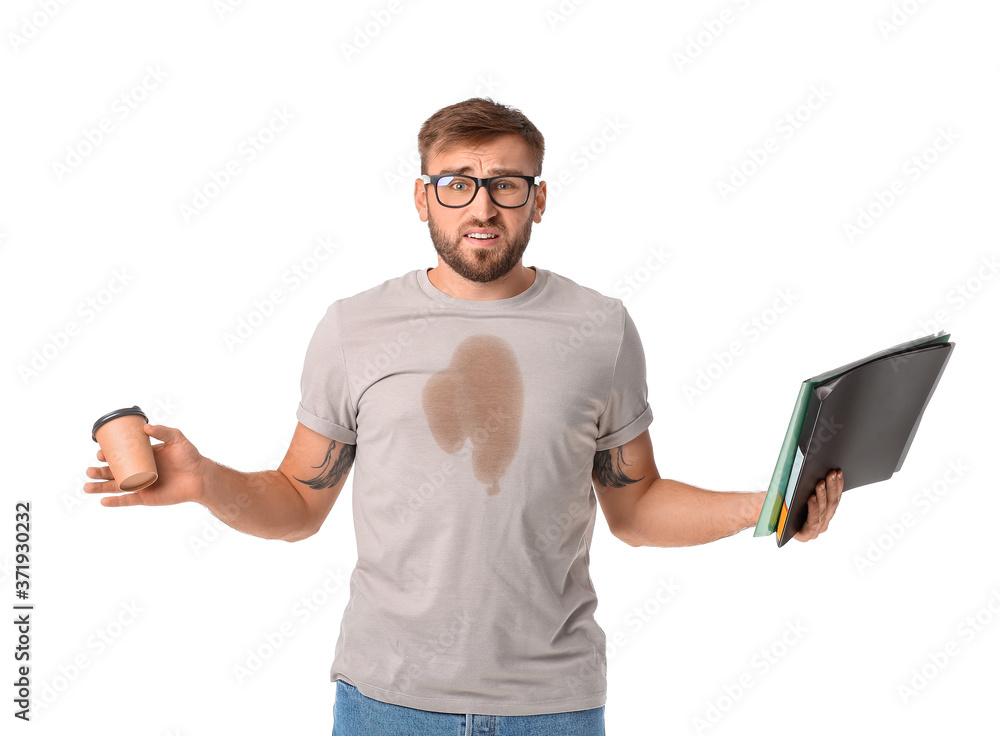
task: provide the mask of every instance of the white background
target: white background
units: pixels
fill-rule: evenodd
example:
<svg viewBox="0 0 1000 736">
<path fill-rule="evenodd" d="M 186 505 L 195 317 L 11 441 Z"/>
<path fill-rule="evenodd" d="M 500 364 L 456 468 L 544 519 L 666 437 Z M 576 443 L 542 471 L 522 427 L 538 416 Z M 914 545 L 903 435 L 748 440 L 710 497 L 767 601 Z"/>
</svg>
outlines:
<svg viewBox="0 0 1000 736">
<path fill-rule="evenodd" d="M 205 455 L 243 471 L 278 466 L 294 429 L 302 359 L 313 329 L 330 302 L 437 260 L 412 203 L 417 129 L 439 107 L 484 94 L 521 109 L 545 134 L 548 210 L 524 258 L 625 301 L 645 344 L 654 447 L 661 475 L 719 491 L 766 488 L 801 380 L 922 334 L 948 329 L 957 346 L 900 473 L 884 483 L 848 492 L 827 535 L 783 548 L 748 531 L 711 545 L 685 549 L 631 548 L 613 538 L 600 518 L 591 553 L 600 625 L 620 644 L 609 648 L 608 733 L 694 734 L 960 732 L 981 723 L 995 695 L 1000 629 L 996 483 L 989 480 L 996 444 L 998 110 L 997 4 L 969 2 L 565 2 L 231 3 L 15 2 L 1 11 L 0 302 L 3 322 L 3 505 L 0 598 L 14 606 L 14 501 L 31 501 L 32 722 L 17 729 L 47 734 L 96 729 L 105 734 L 329 733 L 335 692 L 328 675 L 355 556 L 349 485 L 319 534 L 296 544 L 252 538 L 224 527 L 202 506 L 108 509 L 80 490 L 97 448 L 88 435 L 94 419 L 112 409 L 139 403 L 158 422 L 181 428 Z M 4 732 L 13 732 L 14 627 L 3 625 Z M 295 116 L 251 162 L 241 151 L 277 110 Z M 242 170 L 193 217 L 182 212 L 230 160 Z M 319 237 L 338 245 L 324 262 L 313 260 Z M 106 117 L 111 129 L 88 148 L 88 138 Z M 245 341 L 226 344 L 244 320 Z M 901 192 L 879 207 L 894 179 Z"/>
</svg>

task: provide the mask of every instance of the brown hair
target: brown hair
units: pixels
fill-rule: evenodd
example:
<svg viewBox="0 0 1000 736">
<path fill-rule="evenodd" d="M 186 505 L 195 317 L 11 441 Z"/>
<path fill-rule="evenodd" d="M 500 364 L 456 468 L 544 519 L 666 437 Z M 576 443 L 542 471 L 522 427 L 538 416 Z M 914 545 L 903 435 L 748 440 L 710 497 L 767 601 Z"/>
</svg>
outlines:
<svg viewBox="0 0 1000 736">
<path fill-rule="evenodd" d="M 426 172 L 427 160 L 431 155 L 460 144 L 480 145 L 503 135 L 512 134 L 520 136 L 528 146 L 534 159 L 535 169 L 534 175 L 540 175 L 544 151 L 544 139 L 541 133 L 521 111 L 486 98 L 472 98 L 440 109 L 424 122 L 418 134 L 418 147 L 421 163 L 421 171 Z"/>
</svg>

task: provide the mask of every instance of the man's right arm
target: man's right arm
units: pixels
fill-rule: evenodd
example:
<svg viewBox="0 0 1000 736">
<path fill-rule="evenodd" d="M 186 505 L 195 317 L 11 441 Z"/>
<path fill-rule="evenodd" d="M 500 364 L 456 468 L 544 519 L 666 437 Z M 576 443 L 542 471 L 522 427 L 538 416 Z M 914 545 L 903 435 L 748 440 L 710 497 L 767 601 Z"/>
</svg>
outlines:
<svg viewBox="0 0 1000 736">
<path fill-rule="evenodd" d="M 168 505 L 192 500 L 206 506 L 217 518 L 238 531 L 265 538 L 295 541 L 309 537 L 318 531 L 340 493 L 353 463 L 355 446 L 331 440 L 298 423 L 288 451 L 278 470 L 246 473 L 234 470 L 202 456 L 188 439 L 176 428 L 146 425 L 145 433 L 164 442 L 153 447 L 159 478 L 152 486 L 136 492 L 101 499 L 104 506 Z M 107 466 L 88 468 L 87 476 L 107 481 L 103 483 L 86 483 L 84 489 L 87 493 L 120 492 Z M 104 461 L 103 453 L 98 451 L 98 459 Z"/>
</svg>

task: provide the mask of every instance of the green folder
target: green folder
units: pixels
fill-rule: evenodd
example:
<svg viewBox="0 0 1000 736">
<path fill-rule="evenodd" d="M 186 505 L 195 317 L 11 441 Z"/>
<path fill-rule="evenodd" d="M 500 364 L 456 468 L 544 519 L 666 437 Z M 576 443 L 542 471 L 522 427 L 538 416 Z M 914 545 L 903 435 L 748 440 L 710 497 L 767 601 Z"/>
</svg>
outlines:
<svg viewBox="0 0 1000 736">
<path fill-rule="evenodd" d="M 951 336 L 942 332 L 903 343 L 806 380 L 801 384 L 760 515 L 753 536 L 766 536 L 775 532 L 785 503 L 786 492 L 793 469 L 798 470 L 802 461 L 800 443 L 804 421 L 810 407 L 810 400 L 816 387 L 832 381 L 855 369 L 881 359 L 926 347 L 938 343 L 947 343 Z M 845 482 L 849 472 L 845 468 Z"/>
</svg>

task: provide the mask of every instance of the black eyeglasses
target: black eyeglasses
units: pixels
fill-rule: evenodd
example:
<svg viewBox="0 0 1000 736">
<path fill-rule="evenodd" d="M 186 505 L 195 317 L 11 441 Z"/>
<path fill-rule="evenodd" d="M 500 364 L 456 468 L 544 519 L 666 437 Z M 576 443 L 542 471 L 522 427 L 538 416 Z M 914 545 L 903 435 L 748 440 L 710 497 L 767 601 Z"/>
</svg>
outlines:
<svg viewBox="0 0 1000 736">
<path fill-rule="evenodd" d="M 502 208 L 518 208 L 524 206 L 529 199 L 532 186 L 540 183 L 540 176 L 507 175 L 484 178 L 448 174 L 430 175 L 423 174 L 421 178 L 425 184 L 433 184 L 438 202 L 444 207 L 457 208 L 466 206 L 473 201 L 480 187 L 485 186 L 493 203 Z"/>
</svg>

